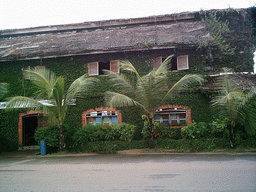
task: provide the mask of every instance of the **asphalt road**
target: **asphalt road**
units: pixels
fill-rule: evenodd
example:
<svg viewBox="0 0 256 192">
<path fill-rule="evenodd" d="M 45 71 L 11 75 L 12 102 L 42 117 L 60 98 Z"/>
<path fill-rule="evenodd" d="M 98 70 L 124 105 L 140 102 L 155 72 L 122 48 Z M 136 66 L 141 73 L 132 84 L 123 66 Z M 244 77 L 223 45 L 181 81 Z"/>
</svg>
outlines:
<svg viewBox="0 0 256 192">
<path fill-rule="evenodd" d="M 231 154 L 161 154 L 155 155 L 151 154 L 135 155 L 113 154 L 107 155 L 92 155 L 64 157 L 44 157 L 40 156 L 24 157 L 8 157 L 0 158 L 0 192 L 13 191 L 55 191 L 94 191 L 126 191 L 150 191 L 154 192 L 163 191 L 250 191 L 256 192 L 256 154 L 233 155 Z"/>
</svg>

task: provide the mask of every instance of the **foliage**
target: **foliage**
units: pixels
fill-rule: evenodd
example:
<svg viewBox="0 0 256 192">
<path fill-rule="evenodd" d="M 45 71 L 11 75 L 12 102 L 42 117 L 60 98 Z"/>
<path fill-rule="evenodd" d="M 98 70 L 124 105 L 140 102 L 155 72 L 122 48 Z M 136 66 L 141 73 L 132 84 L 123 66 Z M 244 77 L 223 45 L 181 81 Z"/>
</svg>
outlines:
<svg viewBox="0 0 256 192">
<path fill-rule="evenodd" d="M 206 149 L 208 150 L 211 149 L 225 149 L 228 145 L 228 141 L 227 143 L 225 139 L 215 138 L 211 138 L 213 139 L 197 139 L 189 140 L 185 139 L 181 140 L 173 140 L 167 139 L 159 140 L 155 140 L 156 146 L 157 148 L 172 149 L 177 149 L 183 152 L 187 152 Z"/>
<path fill-rule="evenodd" d="M 81 95 L 86 92 L 88 87 L 92 85 L 96 80 L 92 78 L 88 78 L 84 75 L 74 81 L 65 93 L 65 82 L 63 77 L 56 77 L 54 73 L 49 70 L 42 68 L 44 69 L 24 70 L 24 75 L 30 77 L 30 81 L 39 89 L 35 94 L 35 99 L 27 97 L 22 96 L 18 96 L 10 98 L 8 103 L 7 108 L 12 109 L 16 106 L 31 108 L 36 111 L 42 110 L 52 122 L 55 122 L 58 126 L 60 131 L 59 134 L 59 147 L 61 151 L 65 150 L 64 136 L 63 131 L 63 126 L 64 120 L 66 116 L 68 107 L 73 99 Z M 37 99 L 45 99 L 53 101 L 48 105 L 42 105 Z"/>
<path fill-rule="evenodd" d="M 203 122 L 198 122 L 200 123 L 193 122 L 192 124 L 185 127 L 181 128 L 181 132 L 183 136 L 184 134 L 187 138 L 192 139 L 199 139 L 207 137 L 209 134 L 208 127 L 207 123 Z"/>
<path fill-rule="evenodd" d="M 102 152 L 109 153 L 122 150 L 136 149 L 145 148 L 146 146 L 146 142 L 143 140 L 135 140 L 131 142 L 127 141 L 91 141 L 86 144 L 87 145 L 77 147 L 73 149 L 73 151 L 86 152 Z"/>
<path fill-rule="evenodd" d="M 54 125 L 51 125 L 45 128 L 40 128 L 35 131 L 35 140 L 39 143 L 43 140 L 45 140 L 46 144 L 46 152 L 48 153 L 57 152 L 59 144 L 59 138 L 58 140 L 59 135 L 59 131 L 58 126 Z"/>
<path fill-rule="evenodd" d="M 210 14 L 209 15 L 204 17 L 201 22 L 205 25 L 210 35 L 210 40 L 206 41 L 202 41 L 198 43 L 198 49 L 202 51 L 201 52 L 205 54 L 206 59 L 212 59 L 216 57 L 221 57 L 224 55 L 231 55 L 235 52 L 235 47 L 232 47 L 229 41 L 228 33 L 230 32 L 229 25 L 228 27 L 229 23 L 227 21 L 223 22 L 219 20 L 216 16 L 217 15 Z"/>
<path fill-rule="evenodd" d="M 5 83 L 0 83 L 0 99 L 4 98 L 3 97 L 7 92 L 7 85 L 9 84 Z"/>
<path fill-rule="evenodd" d="M 108 70 L 110 81 L 114 88 L 114 91 L 107 91 L 105 97 L 106 105 L 112 107 L 119 107 L 136 106 L 140 107 L 147 119 L 148 124 L 149 144 L 150 148 L 154 146 L 151 146 L 153 138 L 153 127 L 152 120 L 156 109 L 163 104 L 168 102 L 174 94 L 189 89 L 194 84 L 201 84 L 203 80 L 202 76 L 196 75 L 186 75 L 176 82 L 172 87 L 168 87 L 168 76 L 169 71 L 168 67 L 172 56 L 169 56 L 162 64 L 158 69 L 154 69 L 146 75 L 141 76 L 132 64 L 128 61 L 120 61 L 121 74 L 114 73 Z"/>
<path fill-rule="evenodd" d="M 19 115 L 19 111 L 16 111 L 8 112 L 4 110 L 0 110 L 0 153 L 3 152 L 9 152 L 18 150 L 19 146 L 18 139 L 18 127 Z"/>
<path fill-rule="evenodd" d="M 184 137 L 182 138 L 191 139 L 200 139 L 219 138 L 224 138 L 228 137 L 226 135 L 227 126 L 229 119 L 227 118 L 223 118 L 219 117 L 221 118 L 215 118 L 210 122 L 209 123 L 203 122 L 194 122 L 190 125 L 181 128 L 181 135 Z"/>
<path fill-rule="evenodd" d="M 109 127 L 111 127 L 113 131 L 114 130 L 120 134 L 120 138 L 118 139 L 126 141 L 131 141 L 133 140 L 136 127 L 137 126 L 125 123 L 120 123 L 118 124 L 113 124 Z"/>
<path fill-rule="evenodd" d="M 234 128 L 237 122 L 242 125 L 246 126 L 247 133 L 251 135 L 255 135 L 256 120 L 255 119 L 256 113 L 255 104 L 256 88 L 252 88 L 249 92 L 245 92 L 245 91 L 240 89 L 237 85 L 240 79 L 228 68 L 223 68 L 223 75 L 221 75 L 216 78 L 215 85 L 219 93 L 219 94 L 212 99 L 212 105 L 216 113 L 224 118 L 227 117 L 230 121 L 230 144 L 232 149 L 234 146 Z"/>
<path fill-rule="evenodd" d="M 122 140 L 131 142 L 134 136 L 135 128 L 135 127 L 136 126 L 125 123 L 122 123 L 118 124 L 113 124 L 109 126 L 99 125 L 85 126 L 81 128 L 74 134 L 73 138 L 74 146 L 80 148 L 87 145 L 88 142 L 99 141 L 103 142 L 106 141 Z"/>
</svg>

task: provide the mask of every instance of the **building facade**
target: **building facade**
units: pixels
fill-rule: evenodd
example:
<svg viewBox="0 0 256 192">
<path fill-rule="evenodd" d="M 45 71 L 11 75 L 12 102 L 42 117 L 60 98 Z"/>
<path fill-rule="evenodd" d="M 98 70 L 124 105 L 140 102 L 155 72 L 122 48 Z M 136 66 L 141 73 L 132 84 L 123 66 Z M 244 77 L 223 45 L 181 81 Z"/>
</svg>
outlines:
<svg viewBox="0 0 256 192">
<path fill-rule="evenodd" d="M 170 69 L 173 73 L 170 85 L 184 75 L 189 73 L 212 74 L 217 72 L 222 66 L 228 67 L 240 72 L 253 72 L 253 49 L 252 38 L 253 34 L 249 9 L 242 9 L 236 10 L 229 9 L 225 10 L 212 10 L 204 12 L 188 12 L 168 15 L 156 16 L 142 18 L 102 21 L 65 25 L 39 27 L 23 29 L 4 30 L 0 32 L 0 57 L 1 73 L 0 82 L 5 82 L 11 84 L 7 96 L 22 95 L 33 97 L 34 88 L 29 81 L 29 77 L 22 76 L 22 69 L 39 68 L 49 68 L 58 75 L 64 76 L 68 85 L 80 76 L 86 74 L 100 78 L 101 86 L 91 87 L 90 91 L 85 94 L 85 99 L 77 99 L 75 106 L 70 106 L 65 126 L 74 127 L 90 124 L 107 124 L 125 122 L 142 126 L 140 111 L 135 108 L 119 109 L 110 109 L 104 106 L 103 94 L 111 87 L 107 82 L 107 78 L 104 74 L 104 68 L 120 74 L 119 60 L 129 60 L 142 75 L 147 73 L 154 68 L 159 67 L 166 57 L 173 55 Z M 210 97 L 208 91 L 198 91 L 193 93 L 179 95 L 173 101 L 157 109 L 156 121 L 172 127 L 180 127 L 191 123 L 193 121 L 209 121 L 212 115 L 209 109 L 209 103 Z M 201 19 L 213 14 L 221 22 L 227 21 L 230 29 L 227 37 L 230 41 L 230 46 L 234 48 L 234 53 L 230 55 L 209 57 L 205 51 L 199 49 L 199 43 L 210 42 L 213 37 L 208 27 Z M 24 133 L 27 129 L 25 123 L 30 122 L 24 119 L 38 117 L 33 126 L 41 127 L 42 113 L 34 112 L 20 113 L 17 129 L 19 130 L 19 143 L 22 145 L 26 144 Z"/>
</svg>

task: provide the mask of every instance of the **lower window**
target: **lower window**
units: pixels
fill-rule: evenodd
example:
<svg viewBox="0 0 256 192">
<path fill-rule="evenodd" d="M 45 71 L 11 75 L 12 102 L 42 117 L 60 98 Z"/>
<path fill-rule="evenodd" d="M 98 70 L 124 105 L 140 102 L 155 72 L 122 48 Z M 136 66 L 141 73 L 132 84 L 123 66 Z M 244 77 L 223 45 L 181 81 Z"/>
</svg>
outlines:
<svg viewBox="0 0 256 192">
<path fill-rule="evenodd" d="M 119 113 L 115 111 L 92 111 L 88 113 L 86 113 L 84 114 L 85 118 L 85 122 L 84 125 L 109 125 L 119 123 L 118 120 Z"/>
<path fill-rule="evenodd" d="M 167 108 L 165 109 L 161 109 L 157 110 L 155 115 L 154 118 L 154 122 L 158 122 L 163 124 L 167 126 L 183 126 L 187 125 L 187 110 L 179 108 Z"/>
</svg>

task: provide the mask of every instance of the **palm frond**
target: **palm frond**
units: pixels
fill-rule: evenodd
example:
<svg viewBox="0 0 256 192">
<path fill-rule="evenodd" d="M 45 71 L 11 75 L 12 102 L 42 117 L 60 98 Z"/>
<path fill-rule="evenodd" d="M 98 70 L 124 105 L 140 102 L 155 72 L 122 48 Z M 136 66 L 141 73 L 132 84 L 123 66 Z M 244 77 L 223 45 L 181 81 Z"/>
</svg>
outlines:
<svg viewBox="0 0 256 192">
<path fill-rule="evenodd" d="M 123 60 L 119 62 L 121 70 L 122 71 L 126 71 L 131 72 L 135 74 L 137 74 L 135 75 L 139 78 L 141 78 L 141 77 L 138 72 L 135 68 L 132 63 L 129 63 L 131 62 L 127 60 Z"/>
<path fill-rule="evenodd" d="M 165 74 L 168 73 L 170 66 L 170 64 L 172 57 L 175 55 L 171 55 L 167 57 L 164 61 L 159 67 L 156 71 L 156 74 L 157 76 L 161 74 Z"/>
<path fill-rule="evenodd" d="M 192 86 L 196 84 L 201 85 L 203 85 L 201 84 L 205 81 L 204 79 L 201 75 L 193 74 L 188 74 L 184 76 L 177 82 L 171 87 L 165 96 L 164 99 L 170 95 L 170 93 L 176 92 L 176 93 L 178 92 L 185 91 Z"/>
<path fill-rule="evenodd" d="M 127 77 L 123 74 L 119 74 L 109 71 L 107 73 L 109 76 L 109 80 L 110 80 L 113 87 L 123 94 L 127 95 L 131 97 L 136 95 L 136 89 L 133 84 L 130 80 L 131 79 L 125 78 Z"/>
<path fill-rule="evenodd" d="M 34 99 L 22 96 L 15 96 L 17 97 L 12 97 L 8 98 L 8 103 L 6 107 L 7 110 L 12 110 L 20 108 L 26 108 L 31 109 L 37 111 L 41 110 L 48 111 L 46 106 L 44 106 L 38 101 Z"/>
<path fill-rule="evenodd" d="M 139 106 L 143 108 L 144 110 L 144 108 L 141 104 L 129 97 L 123 94 L 114 92 L 107 91 L 105 94 L 105 103 L 107 106 L 114 107 L 120 107 L 135 106 Z"/>
<path fill-rule="evenodd" d="M 32 70 L 24 70 L 23 72 L 26 76 L 30 76 L 30 81 L 40 89 L 40 94 L 48 97 L 48 99 L 51 97 L 54 85 L 56 81 L 56 78 L 54 73 L 47 69 L 36 69 Z"/>
<path fill-rule="evenodd" d="M 66 95 L 66 99 L 64 100 L 69 103 L 71 99 L 82 96 L 90 87 L 100 82 L 99 79 L 92 77 L 88 77 L 87 75 L 83 75 L 74 81 L 70 86 L 68 90 Z"/>
<path fill-rule="evenodd" d="M 166 76 L 158 75 L 158 77 L 154 71 L 153 71 L 148 74 L 142 77 L 142 78 L 137 84 L 137 90 L 138 94 L 137 98 L 140 103 L 149 111 L 154 108 L 158 106 L 161 102 L 163 97 L 167 91 Z"/>
</svg>

